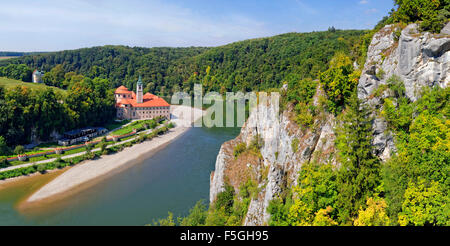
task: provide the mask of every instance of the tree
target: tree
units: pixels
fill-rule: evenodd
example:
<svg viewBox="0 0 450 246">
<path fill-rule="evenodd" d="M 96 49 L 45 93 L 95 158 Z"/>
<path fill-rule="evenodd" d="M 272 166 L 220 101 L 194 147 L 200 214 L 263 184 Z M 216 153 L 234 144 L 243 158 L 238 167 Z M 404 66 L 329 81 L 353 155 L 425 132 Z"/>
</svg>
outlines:
<svg viewBox="0 0 450 246">
<path fill-rule="evenodd" d="M 223 191 L 218 194 L 214 203 L 214 206 L 217 208 L 223 208 L 226 213 L 231 213 L 233 205 L 234 199 L 234 193 L 235 195 L 234 189 L 232 186 L 226 183 L 225 184 L 224 191 Z"/>
<path fill-rule="evenodd" d="M 15 147 L 14 152 L 15 154 L 20 155 L 25 153 L 25 148 L 23 146 L 19 145 Z"/>
<path fill-rule="evenodd" d="M 450 16 L 450 0 L 431 0 L 427 1 L 419 0 L 396 0 L 394 1 L 398 8 L 393 14 L 394 21 L 399 22 L 403 22 L 407 23 L 419 21 L 422 21 L 420 25 L 423 30 L 429 30 L 438 33 L 442 29 L 444 25 L 448 20 Z"/>
<path fill-rule="evenodd" d="M 353 93 L 359 80 L 360 72 L 359 70 L 354 71 L 352 62 L 350 58 L 343 53 L 339 52 L 332 58 L 330 62 L 329 69 L 319 75 L 319 79 L 326 94 L 328 98 L 328 110 L 333 113 L 337 114 L 344 106 Z"/>
<path fill-rule="evenodd" d="M 65 123 L 67 119 L 65 114 L 63 105 L 59 103 L 58 94 L 57 96 L 52 88 L 48 88 L 41 91 L 37 91 L 35 97 L 35 104 L 34 111 L 35 127 L 38 133 L 39 138 L 43 140 L 49 140 L 52 132 L 55 131 L 60 132 L 65 129 Z"/>
<path fill-rule="evenodd" d="M 85 146 L 86 152 L 87 154 L 91 153 L 91 152 L 93 148 L 93 144 L 91 143 L 86 143 Z"/>
<path fill-rule="evenodd" d="M 316 214 L 312 224 L 314 226 L 335 226 L 339 224 L 331 218 L 330 215 L 333 211 L 333 208 L 329 206 L 325 209 L 320 209 Z"/>
<path fill-rule="evenodd" d="M 65 51 L 23 56 L 19 58 L 0 61 L 0 67 L 20 63 L 32 68 L 41 68 L 51 75 L 50 71 L 58 65 L 62 66 L 63 70 L 67 72 L 73 71 L 79 74 L 92 79 L 96 77 L 108 79 L 110 86 L 115 88 L 123 84 L 129 88 L 134 88 L 137 79 L 141 74 L 145 90 L 157 94 L 169 93 L 178 88 L 188 92 L 192 90 L 194 83 L 204 83 L 205 91 L 241 91 L 262 90 L 280 87 L 285 77 L 290 74 L 298 74 L 301 79 L 317 77 L 318 72 L 327 70 L 330 59 L 338 50 L 354 56 L 351 52 L 353 47 L 366 31 L 340 30 L 333 32 L 290 33 L 254 40 L 247 40 L 213 48 L 198 47 L 180 48 L 148 48 L 117 46 L 107 46 Z M 71 85 L 65 77 L 63 87 Z M 59 83 L 64 80 L 55 80 Z"/>
<path fill-rule="evenodd" d="M 360 208 L 357 219 L 354 220 L 354 226 L 385 226 L 390 225 L 390 220 L 388 216 L 386 211 L 387 205 L 383 198 L 374 197 L 369 197 L 366 204 L 367 205 L 366 209 Z"/>
<path fill-rule="evenodd" d="M 404 94 L 404 87 L 399 85 L 403 83 L 393 83 L 393 87 L 389 86 L 397 97 L 392 99 L 386 99 L 382 113 L 388 121 L 388 125 L 396 135 L 396 141 L 397 153 L 383 165 L 383 180 L 385 191 L 385 196 L 388 207 L 389 216 L 394 224 L 398 221 L 398 215 L 401 211 L 405 192 L 410 182 L 417 183 L 419 177 L 429 182 L 435 181 L 445 185 L 448 181 L 448 165 L 450 159 L 449 142 L 450 123 L 448 120 L 450 88 L 442 88 L 424 89 L 420 98 L 415 102 L 405 101 L 402 97 Z"/>
<path fill-rule="evenodd" d="M 282 199 L 275 199 L 269 204 L 268 211 L 271 215 L 270 225 L 292 225 L 297 226 L 326 224 L 329 225 L 334 225 L 334 220 L 335 214 L 332 207 L 335 206 L 337 197 L 336 174 L 331 164 L 303 163 L 299 176 L 298 185 L 292 188 L 292 195 L 287 197 L 284 205 Z"/>
<path fill-rule="evenodd" d="M 307 226 L 311 225 L 314 218 L 314 213 L 313 209 L 300 199 L 295 199 L 293 204 L 289 209 L 287 220 L 288 224 L 294 226 Z"/>
<path fill-rule="evenodd" d="M 107 145 L 109 145 L 105 142 L 101 142 L 100 147 L 102 155 L 104 152 L 105 154 L 106 148 L 107 150 Z"/>
<path fill-rule="evenodd" d="M 27 65 L 23 64 L 10 64 L 4 67 L 0 67 L 0 76 L 8 77 L 9 78 L 19 80 L 26 82 L 31 82 L 32 72 L 32 71 Z"/>
<path fill-rule="evenodd" d="M 429 225 L 443 225 L 450 226 L 450 198 L 448 192 L 444 193 L 442 185 L 434 181 L 428 182 L 424 179 L 421 178 L 417 183 L 410 182 L 404 194 L 404 201 L 402 205 L 402 211 L 399 215 L 399 224 L 403 226 L 410 225 L 420 226 Z"/>
<path fill-rule="evenodd" d="M 313 213 L 313 215 L 321 209 L 325 209 L 328 207 L 335 207 L 338 192 L 336 184 L 337 173 L 333 170 L 333 166 L 330 164 L 318 164 L 313 162 L 303 164 L 299 176 L 298 186 L 293 189 L 297 195 L 304 203 L 309 205 Z"/>
<path fill-rule="evenodd" d="M 45 84 L 58 87 L 63 87 L 63 82 L 65 79 L 65 72 L 63 66 L 60 64 L 58 64 L 48 72 L 44 74 L 44 75 L 42 79 Z"/>
<path fill-rule="evenodd" d="M 283 203 L 283 201 L 281 198 L 277 197 L 270 201 L 267 210 L 270 214 L 270 219 L 268 223 L 271 226 L 287 226 L 289 225 L 288 220 L 288 215 L 290 206 L 290 202 Z"/>
<path fill-rule="evenodd" d="M 8 146 L 4 137 L 2 136 L 0 136 L 0 156 L 5 156 L 9 154 L 10 152 L 10 150 Z"/>
<path fill-rule="evenodd" d="M 207 216 L 208 214 L 207 208 L 203 200 L 199 200 L 191 210 L 190 208 L 189 214 L 188 216 L 181 219 L 180 220 L 180 225 L 183 226 L 196 226 L 205 225 Z"/>
<path fill-rule="evenodd" d="M 176 225 L 173 217 L 173 213 L 169 212 L 168 213 L 168 217 L 163 219 L 160 219 L 154 222 L 153 223 L 154 226 L 174 226 Z"/>
<path fill-rule="evenodd" d="M 341 223 L 348 223 L 357 213 L 357 209 L 364 206 L 367 197 L 371 197 L 380 181 L 380 175 L 379 171 L 380 165 L 379 159 L 373 154 L 372 139 L 372 127 L 370 115 L 366 105 L 362 104 L 354 92 L 341 119 L 342 125 L 336 128 L 336 146 L 338 150 L 338 159 L 341 165 L 338 171 L 337 179 L 338 187 L 337 209 L 339 210 L 339 216 Z"/>
</svg>

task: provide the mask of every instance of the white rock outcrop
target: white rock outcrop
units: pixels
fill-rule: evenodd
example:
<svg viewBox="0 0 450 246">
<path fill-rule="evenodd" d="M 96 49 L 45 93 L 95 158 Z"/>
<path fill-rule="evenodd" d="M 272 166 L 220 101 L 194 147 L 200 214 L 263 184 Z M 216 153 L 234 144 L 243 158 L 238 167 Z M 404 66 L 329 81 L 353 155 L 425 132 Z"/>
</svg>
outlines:
<svg viewBox="0 0 450 246">
<path fill-rule="evenodd" d="M 302 164 L 313 159 L 322 162 L 326 161 L 335 162 L 333 155 L 334 141 L 334 117 L 327 115 L 324 120 L 316 121 L 315 131 L 308 130 L 303 131 L 294 123 L 289 118 L 289 111 L 279 114 L 277 107 L 272 104 L 261 104 L 253 110 L 237 138 L 223 144 L 218 154 L 214 171 L 211 177 L 210 194 L 210 202 L 212 203 L 218 194 L 223 190 L 225 180 L 231 180 L 235 177 L 225 177 L 227 168 L 236 163 L 233 153 L 233 148 L 240 142 L 244 142 L 248 145 L 257 136 L 262 139 L 263 145 L 260 150 L 262 158 L 262 167 L 260 168 L 259 177 L 261 181 L 258 185 L 260 191 L 257 197 L 251 201 L 245 221 L 245 225 L 264 225 L 268 220 L 270 216 L 266 210 L 271 200 L 279 195 L 287 185 L 291 186 L 296 185 L 300 169 Z M 298 139 L 299 143 L 296 151 L 293 150 L 292 143 L 294 139 Z M 262 174 L 263 170 L 267 170 L 267 177 Z"/>
<path fill-rule="evenodd" d="M 269 103 L 263 103 L 253 110 L 237 138 L 223 144 L 217 157 L 215 169 L 211 176 L 210 197 L 210 203 L 214 201 L 218 193 L 222 192 L 226 180 L 234 184 L 238 183 L 229 170 L 239 165 L 250 168 L 252 164 L 234 157 L 233 150 L 236 144 L 245 142 L 248 146 L 255 136 L 259 136 L 263 141 L 263 145 L 260 150 L 260 166 L 254 168 L 258 173 L 258 181 L 259 193 L 251 202 L 245 220 L 245 225 L 265 225 L 270 217 L 267 210 L 270 201 L 279 195 L 288 186 L 293 186 L 297 184 L 298 175 L 303 163 L 310 161 L 316 161 L 322 163 L 328 162 L 336 165 L 334 146 L 335 137 L 334 132 L 336 121 L 332 115 L 326 114 L 319 118 L 310 129 L 302 130 L 290 119 L 292 109 L 288 109 L 280 114 L 276 105 Z M 404 83 L 407 97 L 414 102 L 420 95 L 420 91 L 423 86 L 434 86 L 447 87 L 450 80 L 450 25 L 446 26 L 441 34 L 419 33 L 417 25 L 412 24 L 403 29 L 400 34 L 398 27 L 391 25 L 385 27 L 375 34 L 368 49 L 367 60 L 362 71 L 358 86 L 358 97 L 366 102 L 376 111 L 382 107 L 382 98 L 388 96 L 387 92 L 375 97 L 374 93 L 380 85 L 387 84 L 387 80 L 394 75 L 398 76 Z M 393 135 L 387 131 L 386 121 L 380 117 L 376 117 L 373 123 L 373 132 L 376 154 L 384 160 L 388 159 L 395 150 Z M 299 143 L 295 151 L 292 143 L 294 139 L 298 139 Z M 318 104 L 319 89 L 313 103 Z M 237 190 L 239 186 L 232 185 Z"/>
<path fill-rule="evenodd" d="M 358 84 L 358 97 L 366 101 L 374 110 L 382 107 L 382 98 L 389 95 L 385 93 L 377 97 L 374 92 L 383 84 L 386 85 L 388 80 L 393 76 L 397 76 L 404 83 L 406 95 L 411 101 L 415 101 L 419 97 L 423 87 L 430 87 L 439 86 L 443 88 L 448 86 L 450 81 L 450 35 L 446 34 L 447 30 L 444 28 L 442 34 L 420 33 L 417 24 L 411 24 L 402 30 L 396 25 L 387 25 L 374 35 L 368 50 L 367 59 Z M 377 118 L 374 123 L 374 139 L 373 143 L 376 149 L 376 154 L 384 160 L 388 159 L 395 150 L 392 134 L 386 132 L 387 128 L 386 122 L 382 118 Z M 400 32 L 399 37 L 395 35 Z M 450 28 L 448 23 L 446 28 Z"/>
</svg>

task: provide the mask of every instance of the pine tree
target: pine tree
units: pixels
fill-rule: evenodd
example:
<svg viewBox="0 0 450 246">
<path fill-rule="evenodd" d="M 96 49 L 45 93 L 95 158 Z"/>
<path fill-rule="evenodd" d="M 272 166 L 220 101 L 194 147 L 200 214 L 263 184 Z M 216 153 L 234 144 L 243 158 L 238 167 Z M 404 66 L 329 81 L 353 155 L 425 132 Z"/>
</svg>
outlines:
<svg viewBox="0 0 450 246">
<path fill-rule="evenodd" d="M 338 159 L 341 165 L 338 171 L 337 181 L 338 185 L 338 196 L 337 200 L 338 214 L 341 223 L 346 223 L 356 216 L 358 209 L 365 206 L 365 200 L 373 194 L 375 189 L 379 184 L 380 176 L 379 172 L 380 162 L 377 157 L 373 154 L 372 139 L 372 128 L 371 126 L 372 118 L 368 109 L 357 97 L 355 92 L 350 100 L 348 105 L 342 116 L 342 125 L 336 129 L 337 136 L 336 141 L 336 145 L 339 151 Z"/>
</svg>

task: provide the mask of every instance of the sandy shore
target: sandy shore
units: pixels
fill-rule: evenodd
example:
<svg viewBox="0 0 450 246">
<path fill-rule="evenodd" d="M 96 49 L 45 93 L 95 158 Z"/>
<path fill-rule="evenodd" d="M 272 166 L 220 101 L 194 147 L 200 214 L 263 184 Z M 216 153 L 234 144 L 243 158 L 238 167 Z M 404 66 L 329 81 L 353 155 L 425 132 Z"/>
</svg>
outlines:
<svg viewBox="0 0 450 246">
<path fill-rule="evenodd" d="M 53 197 L 62 195 L 66 193 L 70 194 L 76 191 L 87 188 L 92 185 L 116 171 L 131 165 L 138 159 L 143 157 L 163 146 L 167 144 L 184 133 L 190 128 L 192 123 L 200 118 L 205 112 L 185 106 L 171 106 L 171 112 L 174 118 L 172 121 L 177 125 L 165 134 L 151 140 L 133 146 L 113 155 L 102 156 L 100 159 L 88 161 L 82 164 L 76 165 L 60 175 L 31 195 L 25 202 L 30 203 L 39 202 Z"/>
</svg>

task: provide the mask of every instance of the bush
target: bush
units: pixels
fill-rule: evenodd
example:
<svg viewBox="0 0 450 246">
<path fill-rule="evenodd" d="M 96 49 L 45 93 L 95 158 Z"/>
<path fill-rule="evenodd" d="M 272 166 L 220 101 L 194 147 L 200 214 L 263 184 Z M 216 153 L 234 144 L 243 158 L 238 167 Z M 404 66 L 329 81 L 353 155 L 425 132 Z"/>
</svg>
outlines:
<svg viewBox="0 0 450 246">
<path fill-rule="evenodd" d="M 46 166 L 44 165 L 38 165 L 37 167 L 37 171 L 41 173 L 42 174 L 46 173 Z"/>
<path fill-rule="evenodd" d="M 25 148 L 21 145 L 19 145 L 15 147 L 14 152 L 15 154 L 20 155 L 25 153 Z"/>
<path fill-rule="evenodd" d="M 298 151 L 299 142 L 299 139 L 295 138 L 294 138 L 291 143 L 291 147 L 294 154 L 295 153 Z"/>
<path fill-rule="evenodd" d="M 310 103 L 316 91 L 317 86 L 318 82 L 311 80 L 313 79 L 301 79 L 300 75 L 296 74 L 291 74 L 286 77 L 288 84 L 287 98 L 288 102 L 301 103 L 307 104 Z"/>
<path fill-rule="evenodd" d="M 310 111 L 306 105 L 307 104 L 301 103 L 300 103 L 296 105 L 295 108 L 297 112 L 296 123 L 300 126 L 305 127 L 303 128 L 308 128 L 312 126 L 314 122 L 314 116 Z"/>
<path fill-rule="evenodd" d="M 187 217 L 179 219 L 181 227 L 182 226 L 198 226 L 205 225 L 207 216 L 208 214 L 207 207 L 203 200 L 199 200 L 191 210 L 190 208 L 189 214 Z"/>
<path fill-rule="evenodd" d="M 414 22 L 421 21 L 420 25 L 421 29 L 425 31 L 430 31 L 438 34 L 450 17 L 450 0 L 442 0 L 438 1 L 434 0 L 425 1 L 421 0 L 395 0 L 395 4 L 399 7 L 393 14 L 393 20 L 396 22 L 401 22 L 410 23 Z"/>
<path fill-rule="evenodd" d="M 255 152 L 259 152 L 259 150 L 263 147 L 264 143 L 263 139 L 258 135 L 256 135 L 252 140 L 248 148 L 249 149 Z"/>
<path fill-rule="evenodd" d="M 105 152 L 107 148 L 108 144 L 106 142 L 102 142 L 100 145 L 101 152 Z"/>
<path fill-rule="evenodd" d="M 234 147 L 233 155 L 234 153 L 235 158 L 237 158 L 241 153 L 245 152 L 247 148 L 246 143 L 243 142 L 238 144 Z"/>
<path fill-rule="evenodd" d="M 234 193 L 234 188 L 230 185 L 226 183 L 225 184 L 225 190 L 219 193 L 214 203 L 214 207 L 220 209 L 223 208 L 227 214 L 231 213 L 233 205 L 235 192 Z"/>
<path fill-rule="evenodd" d="M 357 85 L 359 80 L 360 74 L 359 70 L 354 71 L 352 63 L 350 57 L 349 57 L 342 53 L 337 53 L 330 62 L 330 68 L 324 72 L 319 74 L 319 78 L 323 88 L 327 96 L 327 107 L 329 112 L 336 114 L 340 112 L 349 100 Z"/>
<path fill-rule="evenodd" d="M 9 165 L 9 163 L 6 157 L 0 157 L 0 168 L 8 167 Z"/>
<path fill-rule="evenodd" d="M 85 145 L 86 151 L 86 153 L 90 153 L 91 152 L 93 148 L 93 144 L 92 143 L 88 143 Z"/>
</svg>

